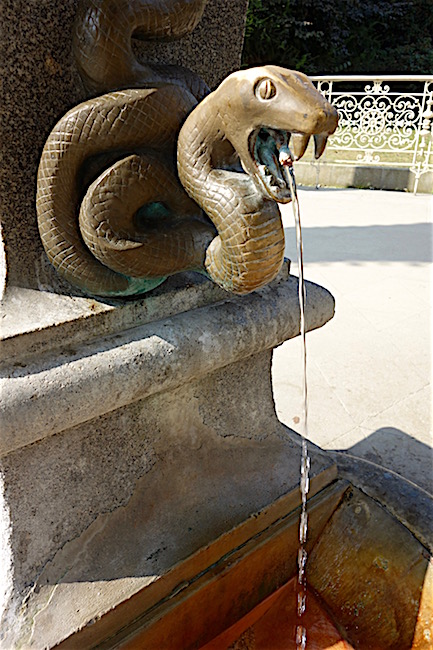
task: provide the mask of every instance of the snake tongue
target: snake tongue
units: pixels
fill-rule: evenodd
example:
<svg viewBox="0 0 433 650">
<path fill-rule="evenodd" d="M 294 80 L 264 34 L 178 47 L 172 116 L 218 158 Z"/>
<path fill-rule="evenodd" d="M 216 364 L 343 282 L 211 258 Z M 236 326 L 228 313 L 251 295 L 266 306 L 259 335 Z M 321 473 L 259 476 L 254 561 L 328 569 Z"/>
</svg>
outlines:
<svg viewBox="0 0 433 650">
<path fill-rule="evenodd" d="M 324 151 L 327 143 L 328 136 L 324 134 L 316 134 L 318 135 L 314 135 L 314 154 L 316 159 L 320 158 Z"/>
<path fill-rule="evenodd" d="M 304 154 L 307 148 L 310 137 L 309 135 L 297 134 L 292 134 L 291 139 L 291 145 L 295 160 L 299 160 Z"/>
</svg>

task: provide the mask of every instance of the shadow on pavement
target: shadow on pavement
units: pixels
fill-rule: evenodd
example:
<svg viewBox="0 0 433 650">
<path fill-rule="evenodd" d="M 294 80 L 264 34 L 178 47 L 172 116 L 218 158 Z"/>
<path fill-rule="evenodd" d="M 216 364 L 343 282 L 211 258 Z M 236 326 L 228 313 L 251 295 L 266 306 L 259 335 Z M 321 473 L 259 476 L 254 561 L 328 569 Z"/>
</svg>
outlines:
<svg viewBox="0 0 433 650">
<path fill-rule="evenodd" d="M 433 449 L 401 430 L 391 427 L 382 427 L 349 449 L 340 451 L 356 457 L 369 461 L 392 471 L 415 484 L 430 494 L 433 494 Z"/>
</svg>

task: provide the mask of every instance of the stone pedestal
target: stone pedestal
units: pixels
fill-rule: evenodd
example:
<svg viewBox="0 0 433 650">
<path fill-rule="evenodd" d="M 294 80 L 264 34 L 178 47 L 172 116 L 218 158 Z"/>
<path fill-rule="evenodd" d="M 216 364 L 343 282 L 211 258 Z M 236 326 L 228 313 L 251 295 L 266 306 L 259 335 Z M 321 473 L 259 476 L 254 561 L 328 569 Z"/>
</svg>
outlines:
<svg viewBox="0 0 433 650">
<path fill-rule="evenodd" d="M 73 305 L 83 313 L 61 323 L 50 323 L 48 311 L 38 331 L 30 326 L 32 315 L 38 320 L 30 290 L 15 290 L 5 302 L 6 322 L 18 323 L 22 314 L 27 332 L 10 331 L 4 345 L 6 360 L 2 370 L 2 468 L 3 486 L 2 531 L 4 634 L 3 647 L 51 647 L 140 591 L 164 579 L 176 565 L 284 495 L 291 495 L 298 504 L 300 449 L 298 437 L 279 422 L 274 411 L 270 370 L 272 348 L 299 333 L 298 281 L 284 270 L 273 284 L 243 298 L 232 298 L 207 281 L 190 284 L 193 278 L 183 278 L 184 288 L 169 287 L 150 297 L 114 307 L 86 299 Z M 323 325 L 333 314 L 333 298 L 324 289 L 309 283 L 307 290 L 307 330 Z M 317 449 L 312 456 L 312 495 L 335 477 L 335 464 Z M 131 327 L 134 314 L 140 314 L 141 323 Z M 152 586 L 159 599 L 165 588 Z"/>
</svg>

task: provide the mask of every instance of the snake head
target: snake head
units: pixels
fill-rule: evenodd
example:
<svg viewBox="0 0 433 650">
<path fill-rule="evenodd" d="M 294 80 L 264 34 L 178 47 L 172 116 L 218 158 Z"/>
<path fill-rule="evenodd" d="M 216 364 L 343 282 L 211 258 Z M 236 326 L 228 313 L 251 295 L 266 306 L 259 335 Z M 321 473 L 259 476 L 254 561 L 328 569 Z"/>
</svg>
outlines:
<svg viewBox="0 0 433 650">
<path fill-rule="evenodd" d="M 227 106 L 227 113 L 225 117 L 228 138 L 239 155 L 243 170 L 250 175 L 264 195 L 278 202 L 285 203 L 291 200 L 290 184 L 287 180 L 287 168 L 302 157 L 307 147 L 310 137 L 314 137 L 316 159 L 321 156 L 325 148 L 328 136 L 335 131 L 338 121 L 338 115 L 336 110 L 313 85 L 305 74 L 274 66 L 264 66 L 235 73 L 227 78 L 220 88 L 226 85 L 227 94 L 237 93 L 242 108 L 237 115 L 230 111 L 230 100 Z"/>
</svg>

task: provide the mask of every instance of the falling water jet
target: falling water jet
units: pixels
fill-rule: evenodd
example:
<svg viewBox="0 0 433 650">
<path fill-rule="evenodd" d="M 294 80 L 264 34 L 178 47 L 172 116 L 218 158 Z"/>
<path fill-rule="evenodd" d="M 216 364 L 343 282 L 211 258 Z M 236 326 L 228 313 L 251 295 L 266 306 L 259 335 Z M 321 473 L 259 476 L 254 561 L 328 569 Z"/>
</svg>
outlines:
<svg viewBox="0 0 433 650">
<path fill-rule="evenodd" d="M 305 650 L 307 641 L 307 631 L 300 621 L 306 609 L 306 603 L 307 591 L 305 569 L 307 560 L 307 553 L 305 546 L 307 540 L 308 528 L 307 498 L 309 490 L 309 478 L 310 460 L 307 447 L 308 431 L 307 369 L 306 331 L 305 322 L 305 305 L 306 297 L 303 262 L 303 247 L 299 205 L 296 187 L 296 183 L 293 166 L 293 157 L 288 147 L 284 146 L 279 149 L 279 159 L 287 185 L 289 186 L 292 200 L 292 207 L 295 221 L 296 231 L 298 271 L 299 278 L 298 283 L 298 289 L 300 312 L 300 332 L 302 343 L 303 372 L 302 376 L 303 416 L 301 433 L 302 437 L 302 445 L 300 470 L 301 512 L 299 526 L 298 579 L 297 610 L 299 622 L 296 631 L 296 643 L 298 650 Z"/>
</svg>

